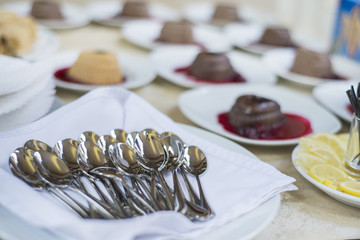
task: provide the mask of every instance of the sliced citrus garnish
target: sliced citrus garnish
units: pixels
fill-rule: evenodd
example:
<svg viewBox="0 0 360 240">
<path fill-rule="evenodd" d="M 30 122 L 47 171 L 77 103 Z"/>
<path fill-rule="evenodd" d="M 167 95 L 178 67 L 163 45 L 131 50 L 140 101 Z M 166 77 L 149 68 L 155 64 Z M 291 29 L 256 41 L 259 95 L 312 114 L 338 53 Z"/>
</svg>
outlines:
<svg viewBox="0 0 360 240">
<path fill-rule="evenodd" d="M 303 169 L 308 172 L 310 169 L 312 167 L 318 164 L 327 163 L 327 161 L 320 157 L 310 154 L 306 152 L 297 152 L 295 161 L 294 162 Z"/>
<path fill-rule="evenodd" d="M 327 186 L 331 185 L 331 187 L 336 189 L 339 184 L 348 180 L 348 175 L 342 170 L 329 164 L 319 164 L 312 167 L 309 172 L 309 175 L 313 178 L 319 182 L 327 185 Z"/>
<path fill-rule="evenodd" d="M 340 189 L 344 192 L 355 196 L 360 197 L 360 182 L 352 181 L 348 181 L 340 184 Z"/>
<path fill-rule="evenodd" d="M 341 161 L 344 161 L 345 157 L 346 148 L 347 146 L 347 142 L 346 142 L 337 135 L 328 133 L 316 133 L 311 136 L 311 140 L 312 139 L 317 142 L 321 142 L 324 145 L 330 148 L 338 156 Z"/>
</svg>

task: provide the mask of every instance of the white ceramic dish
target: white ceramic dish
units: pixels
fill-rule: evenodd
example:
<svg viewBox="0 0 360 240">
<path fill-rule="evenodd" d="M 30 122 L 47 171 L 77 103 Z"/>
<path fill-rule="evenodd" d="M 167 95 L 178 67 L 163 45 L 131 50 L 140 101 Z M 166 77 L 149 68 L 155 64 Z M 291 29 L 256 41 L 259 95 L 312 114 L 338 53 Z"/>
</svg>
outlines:
<svg viewBox="0 0 360 240">
<path fill-rule="evenodd" d="M 360 208 L 360 197 L 353 196 L 336 190 L 329 187 L 317 181 L 310 176 L 300 167 L 296 165 L 294 161 L 296 160 L 296 152 L 300 150 L 300 146 L 296 146 L 292 153 L 292 160 L 293 164 L 296 169 L 304 178 L 324 192 L 331 197 L 341 202 L 349 205 L 352 206 Z"/>
<path fill-rule="evenodd" d="M 265 25 L 256 23 L 231 23 L 226 25 L 224 29 L 225 36 L 228 38 L 232 45 L 246 51 L 257 55 L 261 55 L 271 50 L 281 48 L 283 48 L 274 46 L 261 44 L 257 43 L 260 39 L 266 27 Z M 297 45 L 316 50 L 326 50 L 325 45 L 321 42 L 317 40 L 306 37 L 300 34 L 290 33 L 293 41 Z"/>
<path fill-rule="evenodd" d="M 64 19 L 45 20 L 41 19 L 37 19 L 37 22 L 42 25 L 52 29 L 67 29 L 81 27 L 86 25 L 91 21 L 86 11 L 82 8 L 75 5 L 66 3 L 67 4 L 61 4 L 60 7 L 62 13 L 64 17 Z M 1 6 L 4 9 L 9 10 L 22 16 L 26 16 L 30 14 L 32 5 L 31 1 L 27 2 L 20 2 L 8 3 Z"/>
<path fill-rule="evenodd" d="M 165 79 L 169 80 L 171 82 L 184 87 L 195 87 L 209 85 L 220 85 L 218 84 L 213 84 L 210 82 L 197 82 L 193 80 L 185 74 L 176 72 L 173 70 L 180 68 L 190 66 L 196 56 L 200 51 L 199 47 L 189 46 L 168 46 L 155 49 L 151 55 L 152 62 L 158 74 Z M 248 84 L 272 84 L 276 83 L 277 78 L 271 73 L 267 69 L 263 68 L 261 61 L 257 58 L 237 51 L 232 51 L 227 53 L 231 63 L 236 72 L 237 72 L 246 79 Z"/>
<path fill-rule="evenodd" d="M 304 75 L 290 72 L 290 69 L 293 64 L 296 54 L 296 50 L 287 48 L 288 49 L 280 49 L 272 50 L 268 52 L 264 55 L 262 59 L 264 64 L 270 71 L 279 76 L 285 79 L 295 83 L 310 87 L 314 87 L 320 84 L 329 82 L 330 81 L 341 81 L 343 80 L 329 79 L 324 79 L 306 76 Z M 336 74 L 342 77 L 349 79 L 360 80 L 360 64 L 353 61 L 340 56 L 333 55 L 331 58 L 333 69 Z"/>
<path fill-rule="evenodd" d="M 258 145 L 287 145 L 296 144 L 300 138 L 285 140 L 260 140 L 245 138 L 227 131 L 223 127 L 217 120 L 218 114 L 230 111 L 237 97 L 247 94 L 253 94 L 274 100 L 279 103 L 283 112 L 296 114 L 307 118 L 310 122 L 314 132 L 325 132 L 334 133 L 340 130 L 341 126 L 341 122 L 333 115 L 321 107 L 313 100 L 307 96 L 292 91 L 282 87 L 254 85 L 238 85 L 233 84 L 213 87 L 205 87 L 189 90 L 180 95 L 178 102 L 181 110 L 185 116 L 195 123 L 209 130 L 239 142 Z"/>
<path fill-rule="evenodd" d="M 94 2 L 88 4 L 87 10 L 90 17 L 94 22 L 105 25 L 117 27 L 121 27 L 124 23 L 130 20 L 135 20 L 136 18 L 129 18 L 124 17 L 118 18 L 113 19 L 113 17 L 120 12 L 123 6 L 122 2 L 116 1 L 100 1 Z M 162 21 L 175 20 L 179 20 L 179 14 L 173 9 L 165 5 L 158 3 L 149 4 L 149 13 L 152 19 Z"/>
<path fill-rule="evenodd" d="M 172 44 L 156 41 L 160 34 L 163 24 L 159 22 L 155 21 L 145 20 L 133 20 L 135 21 L 130 21 L 124 24 L 122 32 L 124 38 L 128 41 L 134 44 L 143 48 L 151 50 L 161 46 L 172 45 L 185 45 L 183 44 Z M 227 39 L 223 35 L 220 31 L 210 28 L 195 25 L 193 28 L 193 35 L 196 42 L 200 44 L 208 50 L 213 51 L 221 51 L 219 52 L 227 51 L 231 49 L 231 45 Z"/>
<path fill-rule="evenodd" d="M 60 46 L 60 42 L 58 38 L 55 33 L 48 29 L 44 27 L 38 27 L 37 30 L 37 37 L 33 45 L 32 50 L 31 48 L 29 52 L 19 53 L 19 56 L 25 59 L 25 60 L 34 61 L 38 61 L 46 58 L 52 55 L 58 50 Z"/>
<path fill-rule="evenodd" d="M 277 213 L 280 206 L 280 194 L 270 199 L 258 207 L 233 221 L 226 224 L 205 234 L 197 240 L 210 239 L 208 240 L 229 239 L 250 239 L 254 237 L 258 234 L 273 220 Z M 25 238 L 29 240 L 42 239 L 61 240 L 58 236 L 53 233 L 45 231 L 44 230 L 34 226 L 30 223 L 24 221 L 1 205 L 0 206 L 0 236 L 12 236 L 8 239 L 19 240 Z M 217 135 L 195 127 L 181 124 L 181 126 L 190 132 L 228 149 L 250 156 L 255 157 L 252 153 L 239 145 L 231 141 Z"/>
<path fill-rule="evenodd" d="M 115 84 L 112 86 L 120 86 L 127 89 L 131 89 L 140 87 L 145 85 L 153 81 L 156 76 L 155 71 L 147 58 L 139 57 L 124 53 L 117 53 L 119 64 L 126 78 L 125 82 L 119 84 Z M 63 68 L 70 67 L 77 59 L 81 51 L 66 51 L 57 54 L 50 58 L 45 61 L 53 65 L 54 72 L 58 70 Z M 66 89 L 80 91 L 89 91 L 104 85 L 96 85 L 76 83 L 72 82 L 68 82 L 58 79 L 54 75 L 53 77 L 57 86 Z"/>
<path fill-rule="evenodd" d="M 321 104 L 325 107 L 344 120 L 351 123 L 352 118 L 352 114 L 347 108 L 350 103 L 349 99 L 346 93 L 346 91 L 350 89 L 351 85 L 356 89 L 358 84 L 360 80 L 358 81 L 348 81 L 332 82 L 321 84 L 313 89 L 312 93 L 314 98 Z"/>
</svg>

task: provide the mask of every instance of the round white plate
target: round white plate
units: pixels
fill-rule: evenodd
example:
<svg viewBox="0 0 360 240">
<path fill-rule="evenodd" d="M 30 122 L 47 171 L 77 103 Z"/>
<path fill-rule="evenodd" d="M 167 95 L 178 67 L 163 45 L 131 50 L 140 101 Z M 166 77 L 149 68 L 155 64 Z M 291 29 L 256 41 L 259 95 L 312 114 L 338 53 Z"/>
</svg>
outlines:
<svg viewBox="0 0 360 240">
<path fill-rule="evenodd" d="M 145 85 L 153 81 L 156 76 L 155 71 L 149 61 L 146 57 L 139 57 L 135 56 L 125 53 L 118 53 L 117 55 L 119 64 L 127 80 L 123 83 L 111 85 L 114 86 L 119 86 L 127 89 L 131 89 L 140 87 Z M 54 72 L 58 70 L 63 68 L 70 67 L 77 59 L 81 51 L 67 51 L 65 52 L 61 52 L 46 60 L 46 62 L 52 64 L 54 69 Z M 105 85 L 96 85 L 76 83 L 63 81 L 53 76 L 57 86 L 62 88 L 79 91 L 89 91 Z"/>
<path fill-rule="evenodd" d="M 164 47 L 161 47 L 153 51 L 151 55 L 151 58 L 157 72 L 160 76 L 178 85 L 188 88 L 209 85 L 220 85 L 217 83 L 213 84 L 208 82 L 198 82 L 194 81 L 188 76 L 184 74 L 175 72 L 174 70 L 180 68 L 190 66 L 196 56 L 200 51 L 199 47 L 191 46 L 168 46 Z M 247 84 L 272 84 L 276 83 L 277 79 L 274 74 L 273 74 L 263 67 L 262 62 L 256 57 L 236 51 L 232 51 L 227 53 L 227 54 L 234 69 L 247 80 Z"/>
<path fill-rule="evenodd" d="M 211 240 L 230 239 L 236 239 L 240 240 L 253 238 L 261 232 L 265 227 L 269 225 L 276 215 L 281 204 L 280 193 L 274 197 L 268 200 L 258 207 L 234 220 L 197 238 L 199 240 L 207 239 Z M 10 239 L 26 239 L 30 240 L 45 239 L 59 240 L 63 239 L 56 234 L 37 227 L 31 223 L 23 220 L 13 213 L 8 210 L 0 204 L 0 236 L 6 235 Z M 181 124 L 184 129 L 190 132 L 228 149 L 244 154 L 248 156 L 255 157 L 252 153 L 239 145 L 231 141 L 217 135 L 201 129 L 187 125 Z"/>
<path fill-rule="evenodd" d="M 310 176 L 300 167 L 295 164 L 296 156 L 296 152 L 300 150 L 300 146 L 296 146 L 292 153 L 292 156 L 291 156 L 293 164 L 296 169 L 304 178 L 324 192 L 331 197 L 339 201 L 349 205 L 352 206 L 360 208 L 360 197 L 353 196 L 336 190 L 329 187 L 317 181 Z"/>
<path fill-rule="evenodd" d="M 260 39 L 266 27 L 265 25 L 256 23 L 231 23 L 225 26 L 224 31 L 225 35 L 233 45 L 243 50 L 257 55 L 261 55 L 271 50 L 276 49 L 282 48 L 282 47 L 260 44 L 257 43 Z M 323 43 L 314 39 L 311 39 L 302 35 L 294 33 L 290 33 L 293 40 L 295 44 L 308 48 L 316 50 L 326 50 Z"/>
<path fill-rule="evenodd" d="M 326 79 L 311 77 L 300 74 L 290 72 L 290 68 L 292 67 L 296 54 L 296 50 L 287 48 L 285 49 L 278 49 L 272 50 L 268 52 L 264 55 L 262 59 L 264 64 L 270 71 L 279 76 L 285 79 L 295 83 L 310 87 L 313 87 L 326 82 L 333 81 L 339 82 L 344 80 Z M 340 56 L 332 55 L 331 60 L 334 72 L 340 76 L 350 79 L 359 80 L 360 78 L 360 64 L 353 61 Z"/>
<path fill-rule="evenodd" d="M 209 2 L 195 2 L 187 4 L 184 8 L 183 11 L 184 18 L 192 22 L 197 23 L 211 24 L 212 17 L 216 8 L 216 4 Z M 266 15 L 263 13 L 259 14 L 256 10 L 246 6 L 238 5 L 237 10 L 238 16 L 245 20 L 245 21 L 269 23 L 276 23 L 275 17 L 270 15 Z"/>
<path fill-rule="evenodd" d="M 295 114 L 305 117 L 310 121 L 313 132 L 325 132 L 334 133 L 340 130 L 341 126 L 341 122 L 333 115 L 321 107 L 313 100 L 307 96 L 292 91 L 282 87 L 273 86 L 249 85 L 240 85 L 231 84 L 213 87 L 205 87 L 189 90 L 180 95 L 178 102 L 180 109 L 184 114 L 188 118 L 195 123 L 209 130 L 239 142 L 258 145 L 287 145 L 296 144 L 300 138 L 285 140 L 260 140 L 245 138 L 227 131 L 223 127 L 217 120 L 218 114 L 229 111 L 239 96 L 247 94 L 252 94 L 271 99 L 279 103 L 283 112 Z"/>
<path fill-rule="evenodd" d="M 172 44 L 161 42 L 156 41 L 160 34 L 163 24 L 159 22 L 155 21 L 147 20 L 136 20 L 132 21 L 129 21 L 123 25 L 122 33 L 124 38 L 130 42 L 138 46 L 151 50 L 161 46 L 178 45 L 185 45 L 183 44 Z M 210 51 L 221 51 L 219 52 L 227 51 L 231 49 L 231 45 L 221 32 L 214 29 L 195 25 L 193 28 L 193 35 L 196 42 L 197 42 Z"/>
<path fill-rule="evenodd" d="M 100 1 L 94 2 L 88 4 L 87 10 L 90 17 L 94 22 L 105 25 L 118 27 L 123 25 L 126 22 L 130 20 L 134 20 L 137 18 L 122 17 L 113 19 L 113 17 L 120 12 L 123 6 L 122 2 L 116 1 Z M 150 3 L 149 6 L 149 12 L 151 19 L 155 20 L 164 21 L 172 20 L 174 21 L 180 18 L 178 13 L 173 9 L 165 5 L 158 3 Z"/>
<path fill-rule="evenodd" d="M 350 102 L 346 92 L 348 90 L 353 86 L 356 92 L 358 84 L 360 80 L 358 81 L 350 81 L 342 82 L 344 81 L 336 82 L 330 82 L 321 84 L 314 88 L 312 92 L 313 96 L 318 102 L 338 116 L 347 122 L 351 122 L 353 114 L 347 109 L 347 106 L 350 105 Z"/>
<path fill-rule="evenodd" d="M 67 29 L 81 27 L 86 25 L 91 21 L 86 11 L 82 8 L 72 4 L 65 3 L 60 5 L 61 11 L 65 19 L 56 19 L 52 20 L 36 19 L 37 22 L 42 25 L 52 29 Z M 8 3 L 1 6 L 3 9 L 11 11 L 19 15 L 24 16 L 30 15 L 32 4 L 31 0 L 28 2 L 20 2 Z"/>
<path fill-rule="evenodd" d="M 37 31 L 37 37 L 35 41 L 31 50 L 27 52 L 21 53 L 19 53 L 19 56 L 26 60 L 33 61 L 38 61 L 48 57 L 54 54 L 58 50 L 60 46 L 60 42 L 58 38 L 55 33 L 48 29 L 47 28 L 38 26 Z"/>
</svg>

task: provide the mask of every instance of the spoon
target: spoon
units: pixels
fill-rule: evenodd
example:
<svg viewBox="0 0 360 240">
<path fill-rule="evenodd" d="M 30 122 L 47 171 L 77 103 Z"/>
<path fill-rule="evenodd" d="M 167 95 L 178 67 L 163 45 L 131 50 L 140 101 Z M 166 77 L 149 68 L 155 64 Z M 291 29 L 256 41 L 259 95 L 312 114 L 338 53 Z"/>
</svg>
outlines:
<svg viewBox="0 0 360 240">
<path fill-rule="evenodd" d="M 130 176 L 133 181 L 133 186 L 137 188 L 138 192 L 143 196 L 148 198 L 150 203 L 154 208 L 155 210 L 159 210 L 160 208 L 153 196 L 148 188 L 138 175 L 138 174 L 142 172 L 142 168 L 137 161 L 137 157 L 132 148 L 128 145 L 124 143 L 114 143 L 109 146 L 109 152 L 110 158 L 114 165 L 119 171 L 125 175 Z"/>
<path fill-rule="evenodd" d="M 130 146 L 134 149 L 134 145 L 136 134 L 137 136 L 138 132 L 132 132 L 128 134 L 126 138 L 126 144 L 128 144 Z"/>
<path fill-rule="evenodd" d="M 47 144 L 46 143 L 39 140 L 32 139 L 25 142 L 24 147 L 28 148 L 34 151 L 42 150 L 46 151 L 51 152 L 53 151 L 52 147 Z"/>
<path fill-rule="evenodd" d="M 22 147 L 17 149 L 10 155 L 9 162 L 9 167 L 13 174 L 24 181 L 29 185 L 39 190 L 44 190 L 48 192 L 62 203 L 71 210 L 83 218 L 89 218 L 86 208 L 79 203 L 74 200 L 68 195 L 64 192 L 59 189 L 50 187 L 42 178 L 38 173 L 35 167 L 33 159 L 34 151 L 27 148 Z"/>
<path fill-rule="evenodd" d="M 184 157 L 185 161 L 183 167 L 187 172 L 195 176 L 198 185 L 202 206 L 208 210 L 210 214 L 209 215 L 213 216 L 214 214 L 205 197 L 199 176 L 205 172 L 207 167 L 207 162 L 205 154 L 201 151 L 201 149 L 195 146 L 189 146 L 185 148 L 185 153 Z"/>
<path fill-rule="evenodd" d="M 38 170 L 40 174 L 51 186 L 60 188 L 64 188 L 66 187 L 71 190 L 78 193 L 89 201 L 96 203 L 99 211 L 102 211 L 102 213 L 109 218 L 116 218 L 120 217 L 116 212 L 107 205 L 97 199 L 83 190 L 73 183 L 73 176 L 65 162 L 55 155 L 43 150 L 40 150 L 34 153 L 34 159 L 35 165 Z"/>
<path fill-rule="evenodd" d="M 91 143 L 91 142 L 87 141 L 80 143 L 78 148 L 77 155 L 77 162 L 83 174 L 87 176 L 89 180 L 95 184 L 97 179 L 96 177 L 88 173 L 94 168 L 102 166 L 109 166 L 108 161 L 102 151 L 98 146 Z M 132 217 L 122 207 L 119 199 L 116 195 L 114 189 L 110 185 L 105 179 L 100 179 L 104 185 L 107 191 L 113 200 L 122 218 Z M 107 200 L 105 202 L 109 204 L 110 202 L 106 196 L 102 196 Z M 98 189 L 101 193 L 103 195 L 100 189 Z"/>
<path fill-rule="evenodd" d="M 88 141 L 94 144 L 96 144 L 100 137 L 99 136 L 99 135 L 91 131 L 86 131 L 84 132 L 80 135 L 79 140 L 80 144 L 82 142 Z"/>
<path fill-rule="evenodd" d="M 155 173 L 155 174 L 159 179 L 163 189 L 166 197 L 166 201 L 168 209 L 173 210 L 174 208 L 174 204 L 173 197 L 171 191 L 166 182 L 163 175 L 160 171 L 166 166 L 167 158 L 167 153 L 164 149 L 160 138 L 158 134 L 155 130 L 149 129 L 145 129 L 137 134 L 135 138 L 134 147 L 135 152 L 137 155 L 139 164 L 146 169 Z"/>
<path fill-rule="evenodd" d="M 122 143 L 126 143 L 128 133 L 124 130 L 120 129 L 112 129 L 110 133 L 111 137 L 115 138 L 118 141 Z"/>
<path fill-rule="evenodd" d="M 108 147 L 109 149 L 110 144 L 114 143 L 119 142 L 116 138 L 114 138 L 110 135 L 102 135 L 98 140 L 96 144 L 102 151 L 104 154 L 104 155 L 108 157 L 109 156 L 108 151 Z"/>
</svg>

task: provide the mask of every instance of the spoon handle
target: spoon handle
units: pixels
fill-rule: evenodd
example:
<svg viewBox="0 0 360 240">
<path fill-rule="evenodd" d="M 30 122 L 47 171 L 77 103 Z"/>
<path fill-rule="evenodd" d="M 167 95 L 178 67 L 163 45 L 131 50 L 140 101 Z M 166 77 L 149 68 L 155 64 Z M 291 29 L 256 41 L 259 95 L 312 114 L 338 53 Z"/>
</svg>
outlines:
<svg viewBox="0 0 360 240">
<path fill-rule="evenodd" d="M 174 203 L 172 194 L 169 187 L 164 178 L 162 174 L 157 170 L 155 170 L 155 172 L 159 179 L 165 194 L 166 198 L 166 203 L 169 211 L 170 210 L 174 210 Z"/>
<path fill-rule="evenodd" d="M 180 170 L 180 171 L 183 177 L 185 183 L 188 190 L 189 195 L 191 202 L 192 202 L 198 205 L 201 205 L 202 203 L 201 199 L 198 196 L 189 180 L 185 172 L 181 167 Z"/>
<path fill-rule="evenodd" d="M 61 190 L 57 188 L 51 188 L 49 187 L 45 189 L 53 196 L 61 202 L 67 207 L 71 210 L 75 212 L 77 214 L 82 218 L 88 218 L 89 216 L 85 207 L 80 203 L 76 201 L 67 194 Z"/>
<path fill-rule="evenodd" d="M 210 214 L 210 215 L 214 215 L 214 213 L 211 208 L 207 201 L 204 193 L 203 190 L 199 176 L 200 175 L 195 175 L 197 182 L 199 190 L 200 196 L 200 198 L 202 202 L 202 206 L 208 210 Z"/>
</svg>

